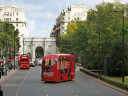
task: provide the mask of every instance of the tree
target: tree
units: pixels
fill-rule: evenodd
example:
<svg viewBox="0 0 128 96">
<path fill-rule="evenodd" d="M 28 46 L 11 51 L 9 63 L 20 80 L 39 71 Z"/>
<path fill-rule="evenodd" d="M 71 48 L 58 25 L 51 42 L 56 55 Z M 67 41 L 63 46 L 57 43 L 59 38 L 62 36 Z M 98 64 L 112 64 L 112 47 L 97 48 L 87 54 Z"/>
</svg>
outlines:
<svg viewBox="0 0 128 96">
<path fill-rule="evenodd" d="M 15 35 L 16 45 L 16 49 L 17 51 L 15 52 L 18 52 L 20 46 L 19 41 L 19 31 L 14 29 L 16 28 L 11 24 L 8 22 L 2 22 L 1 20 L 0 25 L 0 51 L 2 51 L 4 55 L 4 57 L 7 53 L 6 52 L 10 49 L 14 48 L 14 41 L 13 43 L 14 39 L 14 32 L 15 30 Z"/>
</svg>

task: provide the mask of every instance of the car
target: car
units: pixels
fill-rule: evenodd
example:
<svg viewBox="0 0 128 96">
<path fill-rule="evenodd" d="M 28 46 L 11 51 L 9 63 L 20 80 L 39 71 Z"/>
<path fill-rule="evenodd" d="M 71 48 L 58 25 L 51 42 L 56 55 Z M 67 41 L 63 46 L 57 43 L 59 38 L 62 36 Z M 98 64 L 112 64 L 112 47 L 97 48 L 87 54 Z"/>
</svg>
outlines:
<svg viewBox="0 0 128 96">
<path fill-rule="evenodd" d="M 33 62 L 29 62 L 30 66 L 31 67 L 35 67 L 35 63 Z"/>
</svg>

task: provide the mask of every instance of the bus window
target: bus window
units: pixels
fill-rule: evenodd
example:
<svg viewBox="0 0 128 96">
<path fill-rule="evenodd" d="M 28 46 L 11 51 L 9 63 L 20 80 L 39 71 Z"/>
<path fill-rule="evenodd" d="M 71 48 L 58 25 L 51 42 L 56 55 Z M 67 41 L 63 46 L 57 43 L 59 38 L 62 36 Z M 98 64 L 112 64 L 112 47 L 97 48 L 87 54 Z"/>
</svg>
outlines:
<svg viewBox="0 0 128 96">
<path fill-rule="evenodd" d="M 50 72 L 52 68 L 44 68 L 45 73 L 46 72 Z"/>
<path fill-rule="evenodd" d="M 69 61 L 69 58 L 66 58 L 66 61 Z"/>
<path fill-rule="evenodd" d="M 54 64 L 58 63 L 56 62 L 58 61 L 54 60 Z"/>
<path fill-rule="evenodd" d="M 67 69 L 61 69 L 61 74 L 67 73 Z"/>
<path fill-rule="evenodd" d="M 59 58 L 55 59 L 58 61 L 61 61 L 61 59 Z"/>
<path fill-rule="evenodd" d="M 65 73 L 67 73 L 67 69 L 64 69 Z"/>
<path fill-rule="evenodd" d="M 19 61 L 28 61 L 28 59 L 22 59 Z"/>
<path fill-rule="evenodd" d="M 51 60 L 49 60 L 49 67 L 51 67 Z"/>
<path fill-rule="evenodd" d="M 65 73 L 64 72 L 63 68 L 62 70 L 61 68 L 61 74 Z"/>
</svg>

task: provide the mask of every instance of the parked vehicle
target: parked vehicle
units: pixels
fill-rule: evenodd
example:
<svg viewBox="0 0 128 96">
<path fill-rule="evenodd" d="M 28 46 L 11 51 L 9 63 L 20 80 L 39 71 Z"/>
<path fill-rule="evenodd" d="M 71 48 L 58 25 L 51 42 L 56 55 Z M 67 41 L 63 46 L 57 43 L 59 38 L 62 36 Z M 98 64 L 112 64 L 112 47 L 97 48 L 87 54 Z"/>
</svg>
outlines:
<svg viewBox="0 0 128 96">
<path fill-rule="evenodd" d="M 30 66 L 31 67 L 35 67 L 35 63 L 33 62 L 29 62 Z"/>
</svg>

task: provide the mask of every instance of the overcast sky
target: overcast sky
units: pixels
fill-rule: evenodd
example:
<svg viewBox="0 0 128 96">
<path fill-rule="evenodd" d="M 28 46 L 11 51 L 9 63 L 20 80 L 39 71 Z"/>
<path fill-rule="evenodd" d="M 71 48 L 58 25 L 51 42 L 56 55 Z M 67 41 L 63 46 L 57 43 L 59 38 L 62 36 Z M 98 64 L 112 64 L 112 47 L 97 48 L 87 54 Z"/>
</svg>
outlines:
<svg viewBox="0 0 128 96">
<path fill-rule="evenodd" d="M 103 1 L 108 2 L 112 2 L 115 0 L 0 0 L 0 4 L 3 5 L 1 4 L 8 5 L 16 5 L 17 8 L 22 8 L 24 10 L 26 19 L 27 19 L 28 24 L 28 28 L 29 36 L 27 37 L 36 37 L 40 38 L 49 37 L 50 35 L 50 33 L 52 29 L 56 22 L 56 19 L 59 15 L 62 10 L 65 9 L 71 5 L 75 5 L 84 4 L 88 9 L 92 8 L 94 9 L 96 5 L 103 2 Z M 128 0 L 120 0 L 122 4 L 123 3 L 128 3 Z"/>
</svg>

